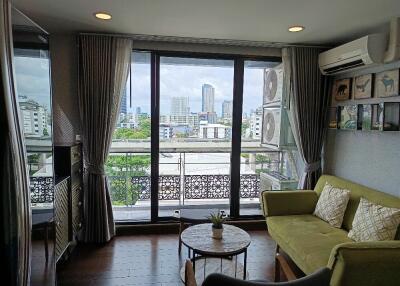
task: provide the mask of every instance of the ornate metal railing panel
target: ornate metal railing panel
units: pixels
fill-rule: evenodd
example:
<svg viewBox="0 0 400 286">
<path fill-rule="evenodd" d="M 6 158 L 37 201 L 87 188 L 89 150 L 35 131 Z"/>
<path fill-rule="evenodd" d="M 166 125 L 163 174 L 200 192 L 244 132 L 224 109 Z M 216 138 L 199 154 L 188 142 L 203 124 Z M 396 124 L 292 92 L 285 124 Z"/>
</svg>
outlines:
<svg viewBox="0 0 400 286">
<path fill-rule="evenodd" d="M 161 175 L 163 176 L 159 176 L 159 192 L 158 196 L 159 200 L 179 200 L 180 198 L 180 193 L 181 179 L 179 175 Z"/>
<path fill-rule="evenodd" d="M 246 174 L 240 176 L 240 198 L 257 198 L 259 197 L 260 189 L 260 176 L 257 174 Z"/>
<path fill-rule="evenodd" d="M 31 199 L 31 203 L 52 203 L 54 200 L 54 191 L 53 178 L 51 177 L 30 177 L 30 185 Z"/>
<path fill-rule="evenodd" d="M 183 199 L 226 199 L 230 197 L 230 175 L 185 175 L 183 182 L 180 175 L 161 175 L 159 178 L 159 200 L 181 200 L 181 188 L 183 191 Z M 134 201 L 139 200 L 150 200 L 151 195 L 150 180 L 150 176 L 134 176 L 130 178 L 115 176 L 109 176 L 110 183 L 113 200 L 124 201 L 129 205 Z M 240 175 L 240 198 L 258 198 L 260 190 L 260 176 L 255 174 Z M 130 200 L 131 196 L 136 199 Z"/>
<path fill-rule="evenodd" d="M 186 175 L 185 178 L 184 195 L 185 199 L 220 199 L 229 198 L 230 188 L 230 175 Z"/>
<path fill-rule="evenodd" d="M 151 196 L 150 181 L 150 177 L 148 176 L 135 176 L 134 178 L 133 176 L 131 180 L 132 184 L 132 188 L 138 192 L 138 200 L 149 200 Z"/>
<path fill-rule="evenodd" d="M 164 175 L 159 177 L 159 195 L 158 193 L 159 200 L 180 200 L 180 189 L 181 181 L 180 176 L 176 175 Z M 150 176 L 136 176 L 131 179 L 133 189 L 138 191 L 138 200 L 149 200 L 151 196 L 150 180 Z"/>
</svg>

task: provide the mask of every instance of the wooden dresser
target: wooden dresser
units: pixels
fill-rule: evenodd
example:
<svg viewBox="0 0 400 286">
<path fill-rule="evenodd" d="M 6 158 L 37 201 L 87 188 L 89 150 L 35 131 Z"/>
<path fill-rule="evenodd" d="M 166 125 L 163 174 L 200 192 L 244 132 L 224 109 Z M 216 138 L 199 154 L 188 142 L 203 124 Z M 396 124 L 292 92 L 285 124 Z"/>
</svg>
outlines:
<svg viewBox="0 0 400 286">
<path fill-rule="evenodd" d="M 83 224 L 83 160 L 81 144 L 74 144 L 72 145 L 65 145 L 61 146 L 59 145 L 54 147 L 54 168 L 56 177 L 69 177 L 68 184 L 68 199 L 67 203 L 68 215 L 68 239 L 71 245 L 79 240 Z M 65 206 L 58 206 L 62 208 Z M 57 205 L 56 207 L 56 213 L 57 211 Z"/>
<path fill-rule="evenodd" d="M 69 234 L 69 204 L 68 200 L 69 192 L 69 177 L 65 177 L 56 179 L 55 189 L 54 206 L 55 212 L 54 210 L 55 217 L 54 221 L 56 234 L 55 252 L 56 262 L 61 258 L 63 254 L 68 248 L 70 243 Z"/>
</svg>

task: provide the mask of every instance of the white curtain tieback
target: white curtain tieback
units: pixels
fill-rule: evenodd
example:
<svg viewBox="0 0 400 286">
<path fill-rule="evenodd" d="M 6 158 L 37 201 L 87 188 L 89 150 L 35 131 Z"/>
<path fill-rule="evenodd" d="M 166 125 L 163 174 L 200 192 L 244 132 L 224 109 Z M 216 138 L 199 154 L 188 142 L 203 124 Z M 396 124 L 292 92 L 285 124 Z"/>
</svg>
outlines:
<svg viewBox="0 0 400 286">
<path fill-rule="evenodd" d="M 95 164 L 87 162 L 85 162 L 85 170 L 89 173 L 95 174 L 98 175 L 105 175 L 104 166 L 105 165 L 99 164 Z"/>
</svg>

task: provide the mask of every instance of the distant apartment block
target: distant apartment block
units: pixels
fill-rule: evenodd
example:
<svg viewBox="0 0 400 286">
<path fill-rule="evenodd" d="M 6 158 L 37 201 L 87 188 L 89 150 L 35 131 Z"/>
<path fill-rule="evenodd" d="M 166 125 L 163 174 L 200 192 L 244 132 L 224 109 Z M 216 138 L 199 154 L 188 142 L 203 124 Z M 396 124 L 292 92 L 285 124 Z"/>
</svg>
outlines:
<svg viewBox="0 0 400 286">
<path fill-rule="evenodd" d="M 171 126 L 168 124 L 160 124 L 159 129 L 159 138 L 162 139 L 168 139 L 172 138 L 173 134 L 173 130 Z"/>
<path fill-rule="evenodd" d="M 177 116 L 184 117 L 188 116 L 189 112 L 189 98 L 187 97 L 172 97 L 171 100 L 170 116 Z"/>
<path fill-rule="evenodd" d="M 254 139 L 259 139 L 261 138 L 262 124 L 262 108 L 260 107 L 261 108 L 257 108 L 257 110 L 252 112 L 250 115 L 250 123 L 251 137 Z"/>
<path fill-rule="evenodd" d="M 222 118 L 225 119 L 230 119 L 232 118 L 233 102 L 231 101 L 224 100 L 222 104 Z"/>
<path fill-rule="evenodd" d="M 217 123 L 217 114 L 214 112 L 199 112 L 198 115 L 199 122 L 203 121 L 207 121 L 209 124 L 213 124 Z"/>
<path fill-rule="evenodd" d="M 203 84 L 202 89 L 202 112 L 215 112 L 214 105 L 214 96 L 215 90 L 213 86 L 209 84 Z"/>
<path fill-rule="evenodd" d="M 121 100 L 120 107 L 120 113 L 127 114 L 127 90 L 125 87 L 123 93 Z"/>
<path fill-rule="evenodd" d="M 47 127 L 48 121 L 48 117 L 47 110 L 37 102 L 32 100 L 27 100 L 25 101 L 20 101 L 20 110 L 21 116 L 20 116 L 25 136 L 39 137 L 48 136 L 50 131 Z"/>
<path fill-rule="evenodd" d="M 220 124 L 211 124 L 200 122 L 199 133 L 199 138 L 208 139 L 221 139 L 230 138 L 231 136 L 231 127 Z"/>
</svg>

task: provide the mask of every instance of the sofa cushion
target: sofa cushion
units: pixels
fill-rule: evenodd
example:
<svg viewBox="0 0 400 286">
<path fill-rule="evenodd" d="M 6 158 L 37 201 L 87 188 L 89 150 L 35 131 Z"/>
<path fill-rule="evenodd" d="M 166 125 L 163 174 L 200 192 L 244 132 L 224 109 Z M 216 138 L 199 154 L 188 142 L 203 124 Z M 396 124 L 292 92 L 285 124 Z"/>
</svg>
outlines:
<svg viewBox="0 0 400 286">
<path fill-rule="evenodd" d="M 369 202 L 367 199 L 361 197 L 360 202 L 353 221 L 352 228 L 349 233 L 348 237 L 358 242 L 365 241 L 372 241 L 393 240 L 395 237 L 397 229 L 400 223 L 400 209 L 384 207 L 380 205 Z"/>
<path fill-rule="evenodd" d="M 277 243 L 291 258 L 302 271 L 307 274 L 311 274 L 318 269 L 327 265 L 331 251 L 337 244 L 353 241 L 347 237 L 347 232 L 342 229 L 334 228 L 326 222 L 310 214 L 306 215 L 276 216 L 267 218 L 268 231 L 273 238 Z"/>
<path fill-rule="evenodd" d="M 363 197 L 374 203 L 379 204 L 383 206 L 394 208 L 400 208 L 400 197 L 393 196 L 364 186 L 341 178 L 335 176 L 327 175 L 322 175 L 318 181 L 316 186 L 314 190 L 319 194 L 322 192 L 323 188 L 327 182 L 331 185 L 338 188 L 342 188 L 350 190 L 350 199 L 348 203 L 343 221 L 342 229 L 343 228 L 348 231 L 352 228 L 352 224 L 354 216 L 356 211 L 361 197 Z M 400 238 L 400 228 L 399 226 L 397 238 Z"/>
<path fill-rule="evenodd" d="M 336 188 L 327 183 L 326 183 L 319 197 L 314 213 L 314 215 L 327 222 L 334 227 L 340 228 L 342 224 L 344 215 L 349 199 L 350 195 L 350 191 L 345 189 Z"/>
</svg>

